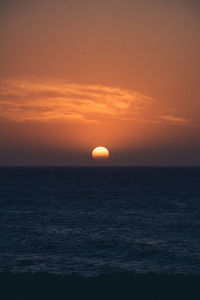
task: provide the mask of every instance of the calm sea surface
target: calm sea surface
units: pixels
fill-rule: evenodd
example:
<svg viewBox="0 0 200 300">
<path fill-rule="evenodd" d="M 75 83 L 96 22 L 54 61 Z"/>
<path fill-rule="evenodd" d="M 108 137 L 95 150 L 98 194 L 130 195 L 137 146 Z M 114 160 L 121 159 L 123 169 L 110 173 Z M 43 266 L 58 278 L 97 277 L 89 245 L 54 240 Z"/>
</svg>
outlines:
<svg viewBox="0 0 200 300">
<path fill-rule="evenodd" d="M 134 271 L 139 273 L 148 271 L 173 273 L 200 274 L 200 168 L 128 168 L 124 167 L 108 168 L 101 167 L 64 168 L 6 168 L 0 167 L 0 271 L 27 272 L 43 271 L 52 273 L 67 274 L 74 273 L 89 276 L 93 276 L 101 273 L 114 272 Z"/>
</svg>

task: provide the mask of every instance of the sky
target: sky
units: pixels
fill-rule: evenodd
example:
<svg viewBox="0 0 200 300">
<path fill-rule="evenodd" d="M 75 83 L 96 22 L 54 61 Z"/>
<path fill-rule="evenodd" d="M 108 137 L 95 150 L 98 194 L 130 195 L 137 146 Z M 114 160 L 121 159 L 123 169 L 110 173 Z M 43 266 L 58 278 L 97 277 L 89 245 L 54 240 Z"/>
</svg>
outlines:
<svg viewBox="0 0 200 300">
<path fill-rule="evenodd" d="M 173 0 L 104 0 L 98 1 L 84 0 L 31 0 L 27 1 L 1 0 L 0 5 L 0 165 L 5 166 L 49 166 L 53 165 L 64 166 L 95 165 L 96 161 L 91 158 L 91 152 L 97 146 L 103 146 L 109 149 L 110 158 L 102 163 L 107 165 L 144 166 L 200 166 L 200 116 L 200 5 L 199 1 Z"/>
</svg>

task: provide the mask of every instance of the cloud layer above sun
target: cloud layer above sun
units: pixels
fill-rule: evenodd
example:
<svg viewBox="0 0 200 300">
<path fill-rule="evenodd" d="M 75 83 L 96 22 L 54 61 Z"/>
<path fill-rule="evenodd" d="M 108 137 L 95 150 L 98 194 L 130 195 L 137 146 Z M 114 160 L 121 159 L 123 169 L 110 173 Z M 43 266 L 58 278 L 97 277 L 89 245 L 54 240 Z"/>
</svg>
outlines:
<svg viewBox="0 0 200 300">
<path fill-rule="evenodd" d="M 135 91 L 101 85 L 72 84 L 63 80 L 53 79 L 32 79 L 14 78 L 1 80 L 0 93 L 0 118 L 5 120 L 21 122 L 28 121 L 51 122 L 75 122 L 98 123 L 102 121 L 115 119 L 148 123 L 149 122 L 157 123 L 164 122 L 170 122 L 176 124 L 186 125 L 190 123 L 190 119 L 177 116 L 172 116 L 158 106 L 158 102 L 151 97 Z"/>
<path fill-rule="evenodd" d="M 93 85 L 73 84 L 59 80 L 33 80 L 11 79 L 2 81 L 1 85 L 0 94 L 1 95 L 0 104 L 1 109 L 0 116 L 7 119 L 15 121 L 26 121 L 30 120 L 35 121 L 73 121 L 98 122 L 102 117 L 107 118 L 117 118 L 121 119 L 132 118 L 151 104 L 152 100 L 151 98 L 139 93 L 118 88 L 99 85 Z"/>
</svg>

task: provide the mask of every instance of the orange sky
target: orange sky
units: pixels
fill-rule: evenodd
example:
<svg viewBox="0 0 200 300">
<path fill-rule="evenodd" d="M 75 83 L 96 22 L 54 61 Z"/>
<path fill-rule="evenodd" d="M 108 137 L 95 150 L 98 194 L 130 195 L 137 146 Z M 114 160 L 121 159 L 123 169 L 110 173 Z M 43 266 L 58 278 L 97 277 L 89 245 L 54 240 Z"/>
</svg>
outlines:
<svg viewBox="0 0 200 300">
<path fill-rule="evenodd" d="M 106 146 L 110 152 L 110 157 L 106 164 L 111 165 L 200 165 L 199 113 L 200 109 L 200 67 L 200 4 L 196 1 L 127 0 L 87 1 L 46 0 L 14 1 L 1 1 L 0 26 L 0 165 L 92 165 L 91 152 L 95 146 Z"/>
</svg>

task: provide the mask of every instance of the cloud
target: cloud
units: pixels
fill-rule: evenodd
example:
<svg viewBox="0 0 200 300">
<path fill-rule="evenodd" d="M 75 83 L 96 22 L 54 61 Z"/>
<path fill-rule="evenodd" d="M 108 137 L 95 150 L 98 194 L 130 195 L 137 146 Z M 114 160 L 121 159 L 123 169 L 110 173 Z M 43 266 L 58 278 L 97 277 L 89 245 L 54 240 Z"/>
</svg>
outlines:
<svg viewBox="0 0 200 300">
<path fill-rule="evenodd" d="M 180 117 L 178 116 L 168 115 L 164 115 L 160 117 L 160 119 L 173 123 L 177 123 L 181 125 L 186 125 L 192 122 L 192 119 Z"/>
<path fill-rule="evenodd" d="M 38 78 L 37 79 L 17 78 L 0 79 L 0 119 L 18 122 L 32 121 L 41 122 L 69 122 L 100 123 L 106 120 L 115 120 L 145 123 L 168 123 L 176 125 L 191 125 L 191 119 L 176 116 L 166 113 L 169 109 L 162 108 L 157 101 L 150 97 L 141 93 L 132 90 L 128 90 L 117 87 L 112 87 L 101 85 L 77 84 L 73 84 L 63 80 Z"/>
<path fill-rule="evenodd" d="M 110 87 L 101 85 L 95 85 L 73 84 L 61 80 L 31 79 L 21 79 L 7 79 L 1 80 L 0 91 L 0 117 L 12 121 L 16 121 L 20 122 L 25 121 L 65 121 L 100 122 L 103 118 L 128 119 L 133 120 L 139 116 L 137 115 L 150 107 L 153 100 L 152 98 L 137 92 L 114 87 Z"/>
</svg>

